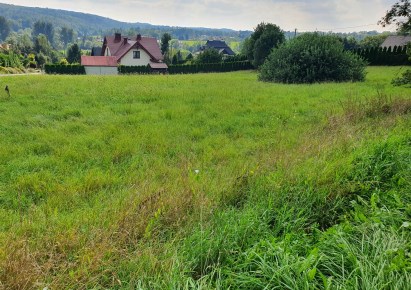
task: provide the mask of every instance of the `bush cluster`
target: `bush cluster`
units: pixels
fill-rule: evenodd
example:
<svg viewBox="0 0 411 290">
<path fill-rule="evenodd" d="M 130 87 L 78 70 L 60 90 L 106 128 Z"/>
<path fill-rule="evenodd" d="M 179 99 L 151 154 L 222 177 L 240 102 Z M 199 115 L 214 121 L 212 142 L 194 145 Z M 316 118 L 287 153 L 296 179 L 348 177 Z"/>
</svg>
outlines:
<svg viewBox="0 0 411 290">
<path fill-rule="evenodd" d="M 306 33 L 285 43 L 278 48 L 273 50 L 268 58 L 261 68 L 261 71 L 259 76 L 260 80 L 287 83 L 308 83 L 334 81 L 340 82 L 345 81 L 363 81 L 365 78 L 365 69 L 366 63 L 361 57 L 349 51 L 345 51 L 342 43 L 337 37 L 329 35 L 321 35 L 317 33 Z"/>
<path fill-rule="evenodd" d="M 0 66 L 5 67 L 10 67 L 22 69 L 23 67 L 23 65 L 19 55 L 16 54 L 10 51 L 11 52 L 5 53 L 0 53 Z"/>
<path fill-rule="evenodd" d="M 84 66 L 78 64 L 70 65 L 50 64 L 46 64 L 45 67 L 45 72 L 48 74 L 61 74 L 74 75 L 78 75 L 85 74 L 85 70 Z"/>
<path fill-rule="evenodd" d="M 367 61 L 369 65 L 381 65 L 388 66 L 407 65 L 411 64 L 411 63 L 406 52 L 406 47 L 400 47 L 394 46 L 394 48 L 389 47 L 388 49 L 386 48 L 376 47 L 368 49 L 362 49 L 354 50 L 353 52 L 360 56 Z"/>
</svg>

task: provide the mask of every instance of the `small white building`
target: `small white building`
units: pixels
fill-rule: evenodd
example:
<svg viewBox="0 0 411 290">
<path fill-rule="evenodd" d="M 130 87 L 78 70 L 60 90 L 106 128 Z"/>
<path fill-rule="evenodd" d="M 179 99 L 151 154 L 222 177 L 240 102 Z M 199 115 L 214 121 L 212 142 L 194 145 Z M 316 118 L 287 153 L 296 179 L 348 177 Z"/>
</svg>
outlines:
<svg viewBox="0 0 411 290">
<path fill-rule="evenodd" d="M 113 56 L 81 56 L 81 63 L 85 68 L 86 74 L 89 75 L 114 75 L 118 74 L 118 67 L 117 58 Z"/>
</svg>

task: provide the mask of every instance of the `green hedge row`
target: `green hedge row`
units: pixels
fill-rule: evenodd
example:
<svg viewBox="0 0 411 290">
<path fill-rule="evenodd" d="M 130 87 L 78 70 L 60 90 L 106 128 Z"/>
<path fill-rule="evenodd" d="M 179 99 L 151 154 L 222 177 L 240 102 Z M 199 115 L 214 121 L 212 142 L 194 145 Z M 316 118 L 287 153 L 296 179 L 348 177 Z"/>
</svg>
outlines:
<svg viewBox="0 0 411 290">
<path fill-rule="evenodd" d="M 118 67 L 118 72 L 121 74 L 150 74 L 151 72 L 151 70 L 149 66 L 124 66 L 122 65 Z"/>
<path fill-rule="evenodd" d="M 249 61 L 238 61 L 236 62 L 227 62 L 207 64 L 178 65 L 171 65 L 168 69 L 168 73 L 173 74 L 185 74 L 207 72 L 226 72 L 242 70 L 247 70 L 254 69 Z M 84 66 L 80 65 L 69 65 L 49 64 L 45 64 L 45 72 L 48 74 L 85 74 L 85 70 Z M 117 71 L 121 74 L 150 74 L 152 71 L 149 66 L 119 66 Z"/>
<path fill-rule="evenodd" d="M 249 61 L 238 61 L 236 62 L 225 62 L 219 63 L 203 64 L 181 65 L 175 65 L 169 66 L 168 71 L 171 74 L 185 74 L 196 73 L 219 72 L 226 72 L 244 70 L 249 70 L 254 68 Z"/>
<path fill-rule="evenodd" d="M 74 75 L 78 75 L 85 74 L 85 70 L 84 66 L 77 64 L 70 65 L 50 64 L 46 64 L 45 67 L 45 72 L 48 74 L 61 74 Z"/>
<path fill-rule="evenodd" d="M 387 66 L 404 65 L 410 65 L 409 57 L 406 52 L 406 47 L 399 47 L 395 46 L 394 48 L 389 47 L 388 49 L 379 47 L 380 48 L 363 49 L 359 49 L 352 51 L 365 59 L 370 65 L 383 65 Z"/>
<path fill-rule="evenodd" d="M 225 72 L 243 70 L 247 70 L 254 69 L 249 61 L 238 61 L 234 62 L 227 62 L 207 64 L 201 64 L 179 65 L 170 65 L 168 68 L 168 74 L 185 74 L 205 72 Z M 150 74 L 152 71 L 149 66 L 119 66 L 118 70 L 120 74 Z"/>
</svg>

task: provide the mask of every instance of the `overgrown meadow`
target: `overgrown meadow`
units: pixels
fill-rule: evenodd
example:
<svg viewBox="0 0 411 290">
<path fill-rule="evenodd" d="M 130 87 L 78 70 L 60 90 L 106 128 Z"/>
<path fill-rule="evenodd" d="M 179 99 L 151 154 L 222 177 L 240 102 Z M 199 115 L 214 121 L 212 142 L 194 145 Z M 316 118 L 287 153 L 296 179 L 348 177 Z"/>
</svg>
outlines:
<svg viewBox="0 0 411 290">
<path fill-rule="evenodd" d="M 389 82 L 398 73 L 399 67 L 369 67 L 365 83 L 330 83 L 307 85 L 285 85 L 259 82 L 255 72 L 162 76 L 25 76 L 0 78 L 0 88 L 9 85 L 11 96 L 0 90 L 0 289 L 212 289 L 405 289 L 411 285 L 411 103 L 409 88 L 393 87 Z"/>
</svg>

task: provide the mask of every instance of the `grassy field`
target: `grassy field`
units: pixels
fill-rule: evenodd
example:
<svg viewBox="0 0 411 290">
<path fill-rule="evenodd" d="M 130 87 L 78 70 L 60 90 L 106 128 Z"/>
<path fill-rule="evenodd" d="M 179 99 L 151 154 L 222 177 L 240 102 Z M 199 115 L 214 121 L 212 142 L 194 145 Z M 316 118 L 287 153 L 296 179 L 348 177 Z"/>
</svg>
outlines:
<svg viewBox="0 0 411 290">
<path fill-rule="evenodd" d="M 366 82 L 354 83 L 299 85 L 284 85 L 258 82 L 256 72 L 161 76 L 25 76 L 0 78 L 0 87 L 9 86 L 11 97 L 0 91 L 0 289 L 218 289 L 310 289 L 406 289 L 411 283 L 411 110 L 410 89 L 390 86 L 390 81 L 400 68 L 369 67 Z"/>
</svg>

